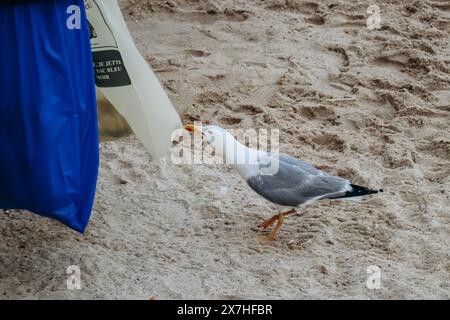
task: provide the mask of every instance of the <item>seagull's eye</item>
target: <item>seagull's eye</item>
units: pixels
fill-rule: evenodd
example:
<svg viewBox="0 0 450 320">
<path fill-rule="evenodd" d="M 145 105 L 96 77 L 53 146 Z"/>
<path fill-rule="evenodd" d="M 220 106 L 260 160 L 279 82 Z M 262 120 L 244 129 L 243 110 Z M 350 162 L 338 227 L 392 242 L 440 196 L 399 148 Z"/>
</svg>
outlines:
<svg viewBox="0 0 450 320">
<path fill-rule="evenodd" d="M 207 140 L 208 140 L 208 144 L 209 142 L 210 144 L 214 142 L 215 140 L 215 136 L 211 135 L 210 135 Z"/>
<path fill-rule="evenodd" d="M 206 139 L 209 144 L 213 143 L 215 140 L 214 132 L 211 130 L 207 130 L 206 133 Z"/>
</svg>

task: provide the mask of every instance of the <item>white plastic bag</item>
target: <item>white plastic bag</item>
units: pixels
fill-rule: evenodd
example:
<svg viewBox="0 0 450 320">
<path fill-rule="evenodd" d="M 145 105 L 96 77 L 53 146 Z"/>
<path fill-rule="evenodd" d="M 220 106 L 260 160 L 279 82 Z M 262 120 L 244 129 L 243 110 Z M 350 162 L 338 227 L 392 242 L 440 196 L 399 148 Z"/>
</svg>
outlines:
<svg viewBox="0 0 450 320">
<path fill-rule="evenodd" d="M 138 51 L 129 32 L 119 7 L 117 0 L 84 0 L 90 28 L 96 85 L 98 90 L 126 120 L 138 138 L 153 157 L 160 158 L 167 154 L 171 144 L 171 135 L 174 130 L 181 127 L 181 121 L 179 116 L 157 78 L 148 64 Z M 123 122 L 118 125 L 117 131 L 126 131 Z M 110 127 L 114 127 L 113 123 Z"/>
</svg>

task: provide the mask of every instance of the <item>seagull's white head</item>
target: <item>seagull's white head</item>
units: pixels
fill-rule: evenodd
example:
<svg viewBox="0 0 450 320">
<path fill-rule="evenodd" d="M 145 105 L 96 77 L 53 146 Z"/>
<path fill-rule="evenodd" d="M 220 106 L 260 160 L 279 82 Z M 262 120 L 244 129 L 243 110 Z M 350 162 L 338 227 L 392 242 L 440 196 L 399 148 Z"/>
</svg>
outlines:
<svg viewBox="0 0 450 320">
<path fill-rule="evenodd" d="M 211 125 L 199 127 L 192 125 L 188 125 L 184 127 L 187 130 L 194 133 L 200 133 L 208 145 L 209 145 L 214 149 L 217 155 L 222 156 L 225 160 L 228 157 L 234 157 L 236 146 L 240 147 L 240 143 L 236 141 L 235 137 L 225 129 L 219 126 Z"/>
<path fill-rule="evenodd" d="M 207 143 L 220 155 L 225 156 L 227 152 L 227 149 L 232 148 L 236 142 L 235 138 L 227 131 L 219 126 L 213 125 L 208 125 L 210 126 L 205 126 L 201 128 L 203 136 Z"/>
</svg>

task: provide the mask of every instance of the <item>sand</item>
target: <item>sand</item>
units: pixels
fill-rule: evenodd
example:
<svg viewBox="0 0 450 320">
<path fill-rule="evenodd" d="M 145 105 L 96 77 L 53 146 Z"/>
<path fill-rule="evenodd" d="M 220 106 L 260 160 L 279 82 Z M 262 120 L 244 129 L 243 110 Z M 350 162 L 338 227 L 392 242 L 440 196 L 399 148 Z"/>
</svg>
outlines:
<svg viewBox="0 0 450 320">
<path fill-rule="evenodd" d="M 197 120 L 230 128 L 280 128 L 281 151 L 301 158 L 332 174 L 338 174 L 359 184 L 385 189 L 384 194 L 371 197 L 361 202 L 327 201 L 302 209 L 299 216 L 288 218 L 276 241 L 262 241 L 256 236 L 268 234 L 258 229 L 257 224 L 275 213 L 273 206 L 255 195 L 231 168 L 222 166 L 180 166 L 152 161 L 134 136 L 101 144 L 101 166 L 94 212 L 87 233 L 82 236 L 53 221 L 25 212 L 0 213 L 0 297 L 36 299 L 149 299 L 235 299 L 247 298 L 300 299 L 450 299 L 450 129 L 450 3 L 446 1 L 379 1 L 383 28 L 370 31 L 366 26 L 368 1 L 358 0 L 297 1 L 293 0 L 244 1 L 240 0 L 121 0 L 121 7 L 138 46 L 161 80 L 185 122 Z M 77 264 L 81 270 L 82 290 L 68 290 L 66 268 Z M 381 270 L 381 289 L 367 289 L 367 268 L 373 265 Z"/>
</svg>

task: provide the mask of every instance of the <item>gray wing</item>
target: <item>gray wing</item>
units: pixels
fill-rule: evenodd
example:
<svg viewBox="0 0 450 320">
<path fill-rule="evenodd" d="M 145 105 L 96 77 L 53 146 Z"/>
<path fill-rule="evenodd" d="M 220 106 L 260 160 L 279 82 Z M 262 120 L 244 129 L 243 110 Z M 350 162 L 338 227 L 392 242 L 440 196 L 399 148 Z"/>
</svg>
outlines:
<svg viewBox="0 0 450 320">
<path fill-rule="evenodd" d="M 345 179 L 338 177 L 330 176 L 308 164 L 298 159 L 280 154 L 279 163 L 279 169 L 277 173 L 273 175 L 263 175 L 259 174 L 252 177 L 248 178 L 247 182 L 251 188 L 266 199 L 279 205 L 296 207 L 308 201 L 342 193 L 349 189 L 350 183 Z"/>
<path fill-rule="evenodd" d="M 280 162 L 284 162 L 290 164 L 303 170 L 310 174 L 315 175 L 328 175 L 328 174 L 301 160 L 297 158 L 284 154 L 280 154 L 279 157 Z"/>
</svg>

